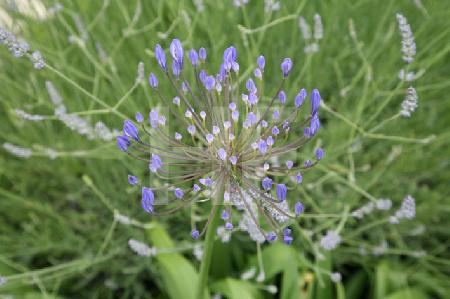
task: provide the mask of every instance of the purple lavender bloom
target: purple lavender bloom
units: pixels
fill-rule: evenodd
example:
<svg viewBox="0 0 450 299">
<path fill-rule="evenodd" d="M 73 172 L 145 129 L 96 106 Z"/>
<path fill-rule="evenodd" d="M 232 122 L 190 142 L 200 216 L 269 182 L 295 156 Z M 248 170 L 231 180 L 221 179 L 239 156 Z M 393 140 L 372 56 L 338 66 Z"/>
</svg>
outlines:
<svg viewBox="0 0 450 299">
<path fill-rule="evenodd" d="M 175 39 L 171 42 L 170 47 L 170 52 L 173 59 L 173 62 L 179 66 L 180 72 L 183 67 L 184 51 L 180 41 L 177 39 Z"/>
<path fill-rule="evenodd" d="M 317 160 L 321 160 L 324 156 L 325 153 L 323 149 L 322 148 L 318 148 L 316 151 L 316 158 Z"/>
<path fill-rule="evenodd" d="M 224 220 L 225 220 L 229 219 L 230 215 L 228 211 L 224 210 L 223 210 L 221 214 L 221 218 Z"/>
<path fill-rule="evenodd" d="M 231 156 L 230 159 L 229 159 L 232 165 L 236 165 L 237 163 L 237 157 L 235 156 Z"/>
<path fill-rule="evenodd" d="M 250 94 L 251 93 L 256 93 L 257 89 L 256 90 L 256 86 L 253 80 L 251 78 L 249 79 L 248 79 L 246 83 L 246 87 Z"/>
<path fill-rule="evenodd" d="M 194 184 L 193 187 L 193 191 L 196 192 L 200 191 L 201 189 L 201 188 L 198 184 Z"/>
<path fill-rule="evenodd" d="M 159 155 L 155 154 L 152 154 L 151 157 L 151 161 L 149 167 L 150 171 L 154 173 L 155 173 L 163 166 L 163 162 Z"/>
<path fill-rule="evenodd" d="M 303 178 L 301 174 L 302 173 L 297 173 L 295 177 L 295 179 L 297 183 L 297 184 L 301 184 L 303 180 Z"/>
<path fill-rule="evenodd" d="M 167 72 L 168 70 L 166 62 L 166 60 L 165 56 L 164 51 L 160 45 L 158 43 L 155 47 L 155 56 L 158 63 L 162 70 L 163 70 Z"/>
<path fill-rule="evenodd" d="M 256 68 L 254 71 L 254 76 L 259 79 L 262 79 L 262 72 L 260 68 Z"/>
<path fill-rule="evenodd" d="M 150 73 L 149 80 L 149 84 L 151 87 L 156 89 L 158 86 L 158 81 L 156 77 L 153 73 Z"/>
<path fill-rule="evenodd" d="M 195 67 L 197 67 L 199 63 L 199 59 L 198 54 L 195 49 L 191 49 L 189 53 L 189 58 L 191 62 L 191 64 Z"/>
<path fill-rule="evenodd" d="M 131 143 L 128 137 L 124 135 L 120 136 L 118 136 L 116 137 L 117 145 L 120 150 L 124 152 L 127 152 L 128 148 L 129 147 Z"/>
<path fill-rule="evenodd" d="M 148 213 L 153 213 L 154 209 L 153 207 L 154 203 L 154 194 L 152 190 L 152 189 L 146 187 L 142 187 L 142 192 L 141 203 L 144 210 Z"/>
<path fill-rule="evenodd" d="M 320 127 L 320 123 L 317 112 L 316 114 L 313 115 L 311 119 L 310 128 L 311 132 L 311 136 L 314 136 L 316 134 Z"/>
<path fill-rule="evenodd" d="M 138 180 L 136 176 L 132 175 L 128 175 L 128 181 L 130 185 L 134 185 L 133 186 L 138 184 Z"/>
<path fill-rule="evenodd" d="M 191 231 L 191 237 L 195 240 L 197 240 L 199 238 L 200 234 L 198 230 L 196 229 L 195 229 Z"/>
<path fill-rule="evenodd" d="M 267 233 L 267 234 L 266 238 L 268 242 L 274 242 L 277 238 L 277 236 L 275 232 L 271 232 Z"/>
<path fill-rule="evenodd" d="M 304 205 L 300 202 L 296 202 L 295 207 L 294 205 L 294 210 L 295 214 L 297 217 L 301 215 L 300 214 L 304 211 Z"/>
<path fill-rule="evenodd" d="M 286 101 L 286 95 L 284 91 L 283 90 L 279 92 L 278 96 L 280 103 L 284 105 Z"/>
<path fill-rule="evenodd" d="M 206 60 L 207 52 L 206 54 L 206 49 L 202 47 L 199 50 L 199 56 L 200 60 L 204 62 Z"/>
<path fill-rule="evenodd" d="M 265 60 L 264 56 L 260 55 L 257 59 L 258 68 L 261 70 L 264 70 L 265 66 Z"/>
<path fill-rule="evenodd" d="M 199 75 L 198 75 L 201 82 L 204 84 L 207 76 L 207 74 L 205 70 L 201 70 L 199 73 Z"/>
<path fill-rule="evenodd" d="M 306 160 L 304 163 L 304 167 L 307 168 L 311 167 L 313 164 L 314 163 L 310 160 Z"/>
<path fill-rule="evenodd" d="M 277 126 L 274 126 L 272 129 L 272 134 L 276 136 L 279 134 L 279 130 Z"/>
<path fill-rule="evenodd" d="M 311 94 L 311 115 L 316 115 L 318 111 L 320 103 L 320 95 L 318 90 L 314 88 Z"/>
<path fill-rule="evenodd" d="M 230 222 L 226 222 L 225 225 L 225 229 L 228 230 L 232 230 L 233 228 L 233 224 Z"/>
<path fill-rule="evenodd" d="M 215 80 L 213 76 L 207 76 L 205 79 L 204 83 L 205 87 L 208 91 L 210 91 L 214 88 Z"/>
<path fill-rule="evenodd" d="M 251 93 L 250 95 L 249 93 L 248 99 L 248 103 L 251 107 L 251 105 L 256 105 L 258 101 L 258 98 L 256 94 Z"/>
<path fill-rule="evenodd" d="M 287 192 L 287 188 L 285 184 L 277 184 L 276 190 L 277 198 L 278 198 L 280 202 L 285 200 L 286 198 Z"/>
<path fill-rule="evenodd" d="M 268 146 L 265 140 L 261 139 L 258 144 L 258 148 L 260 153 L 264 155 L 267 151 L 268 150 Z"/>
<path fill-rule="evenodd" d="M 196 127 L 193 125 L 189 125 L 187 128 L 188 133 L 192 135 L 194 135 L 196 131 Z"/>
<path fill-rule="evenodd" d="M 284 236 L 284 240 L 283 240 L 286 245 L 290 245 L 292 243 L 293 239 L 291 235 L 291 229 L 287 228 L 283 231 Z"/>
<path fill-rule="evenodd" d="M 285 58 L 281 64 L 281 68 L 284 79 L 285 78 L 288 76 L 292 68 L 293 64 L 291 59 L 289 58 Z"/>
<path fill-rule="evenodd" d="M 125 120 L 124 122 L 123 129 L 124 134 L 132 138 L 137 141 L 141 140 L 140 139 L 138 134 L 138 130 L 134 124 L 129 120 Z"/>
<path fill-rule="evenodd" d="M 274 140 L 272 136 L 268 136 L 266 140 L 266 142 L 268 146 L 272 146 L 274 144 Z"/>
<path fill-rule="evenodd" d="M 205 137 L 206 139 L 209 144 L 213 142 L 214 138 L 214 135 L 210 133 L 207 133 Z"/>
<path fill-rule="evenodd" d="M 285 162 L 287 168 L 290 169 L 292 168 L 294 164 L 293 161 L 289 160 L 287 162 L 286 160 L 286 164 Z"/>
<path fill-rule="evenodd" d="M 270 177 L 265 177 L 262 181 L 262 185 L 263 189 L 266 189 L 264 190 L 269 191 L 272 187 L 273 183 L 272 179 L 268 178 Z"/>
<path fill-rule="evenodd" d="M 174 194 L 177 199 L 182 199 L 184 195 L 184 193 L 182 189 L 178 188 L 177 187 L 174 191 Z"/>
<path fill-rule="evenodd" d="M 135 118 L 138 123 L 143 123 L 144 119 L 142 114 L 139 112 L 138 111 L 135 115 Z"/>
<path fill-rule="evenodd" d="M 295 98 L 295 107 L 298 108 L 303 104 L 305 97 L 306 99 L 307 94 L 306 90 L 303 88 Z"/>
<path fill-rule="evenodd" d="M 274 120 L 278 120 L 280 116 L 280 114 L 279 110 L 275 110 L 273 113 L 273 118 Z"/>
</svg>

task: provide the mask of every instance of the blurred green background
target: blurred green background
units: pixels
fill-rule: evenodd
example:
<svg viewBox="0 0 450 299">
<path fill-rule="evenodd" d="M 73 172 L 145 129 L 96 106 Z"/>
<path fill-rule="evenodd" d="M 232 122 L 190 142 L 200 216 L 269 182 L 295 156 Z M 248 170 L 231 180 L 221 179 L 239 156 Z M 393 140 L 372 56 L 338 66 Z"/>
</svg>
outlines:
<svg viewBox="0 0 450 299">
<path fill-rule="evenodd" d="M 0 288 L 0 298 L 193 298 L 199 262 L 192 252 L 199 244 L 189 239 L 190 213 L 187 209 L 169 217 L 153 218 L 141 211 L 138 192 L 126 184 L 127 173 L 143 174 L 146 168 L 118 152 L 113 141 L 92 140 L 70 129 L 53 116 L 55 108 L 46 89 L 46 81 L 51 81 L 61 96 L 68 111 L 77 113 L 91 125 L 101 121 L 111 128 L 121 128 L 122 116 L 132 117 L 137 110 L 147 113 L 158 102 L 146 83 L 135 83 L 138 62 L 144 61 L 147 73 L 157 70 L 152 48 L 159 42 L 166 49 L 173 38 L 180 38 L 186 49 L 206 47 L 211 71 L 217 71 L 225 48 L 233 44 L 238 49 L 242 80 L 254 69 L 258 54 L 265 54 L 267 67 L 265 82 L 267 91 L 275 91 L 279 80 L 279 64 L 284 57 L 292 57 L 295 65 L 285 92 L 292 99 L 300 88 L 319 88 L 325 104 L 321 113 L 322 128 L 314 142 L 298 158 L 306 157 L 318 144 L 327 151 L 326 159 L 305 176 L 305 182 L 294 196 L 303 199 L 307 213 L 342 215 L 337 218 L 302 218 L 294 227 L 295 243 L 289 247 L 279 243 L 258 247 L 245 233 L 234 233 L 229 243 L 216 242 L 209 282 L 211 294 L 234 298 L 450 298 L 449 224 L 450 100 L 450 7 L 448 1 L 379 0 L 280 1 L 280 10 L 264 11 L 265 2 L 252 0 L 245 6 L 235 7 L 232 0 L 215 1 L 137 0 L 60 1 L 61 7 L 54 1 L 2 0 L 0 8 L 0 25 L 28 42 L 31 48 L 40 50 L 49 67 L 39 71 L 25 58 L 15 59 L 4 46 L 0 46 L 0 144 L 10 143 L 31 150 L 31 158 L 16 157 L 2 147 L 0 151 L 0 276 L 8 280 Z M 397 73 L 406 66 L 401 57 L 401 39 L 395 15 L 401 12 L 411 25 L 417 45 L 417 56 L 408 70 L 423 74 L 411 83 L 400 80 Z M 321 14 L 325 37 L 320 40 L 318 53 L 307 54 L 304 50 L 308 44 L 302 36 L 298 23 L 300 15 L 312 26 L 315 13 Z M 408 193 L 416 199 L 417 214 L 415 219 L 395 225 L 387 223 L 386 218 L 394 213 Z M 375 198 L 390 198 L 394 205 L 390 211 L 374 213 L 358 221 L 347 214 Z M 420 105 L 410 118 L 389 119 L 398 113 L 406 88 L 411 85 L 417 90 Z M 324 232 L 342 226 L 340 246 L 329 254 L 317 255 L 317 245 Z M 137 255 L 126 245 L 129 239 L 139 240 L 163 252 L 150 258 Z M 45 120 L 36 122 L 25 120 L 18 116 L 14 109 L 47 116 Z M 112 107 L 124 96 L 124 101 L 114 113 L 99 104 L 99 100 Z M 343 277 L 341 283 L 330 282 L 330 273 L 339 271 Z M 128 226 L 117 220 L 117 213 L 133 219 Z M 265 279 L 256 279 L 263 263 Z"/>
</svg>

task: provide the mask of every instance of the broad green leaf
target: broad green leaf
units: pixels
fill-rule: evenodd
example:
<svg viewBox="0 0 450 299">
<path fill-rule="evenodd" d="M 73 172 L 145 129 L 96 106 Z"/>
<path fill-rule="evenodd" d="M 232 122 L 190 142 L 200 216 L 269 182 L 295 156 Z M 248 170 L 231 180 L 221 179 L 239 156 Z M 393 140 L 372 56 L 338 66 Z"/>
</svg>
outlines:
<svg viewBox="0 0 450 299">
<path fill-rule="evenodd" d="M 195 299 L 195 295 L 198 278 L 198 273 L 194 267 L 183 255 L 176 253 L 162 253 L 155 256 L 160 269 L 160 273 L 163 279 L 164 284 L 164 288 L 167 292 L 170 298 L 177 299 L 182 298 L 191 299 Z M 174 244 L 165 230 L 162 227 L 158 226 L 156 228 L 149 230 L 149 237 L 154 247 L 161 248 L 170 248 L 174 247 Z"/>
<path fill-rule="evenodd" d="M 247 298 L 251 299 L 256 298 L 254 299 L 261 298 L 260 291 L 249 282 L 247 281 L 230 278 L 226 278 L 215 283 L 211 286 L 211 290 L 215 292 L 223 295 L 227 298 L 232 299 L 247 299 Z"/>
<path fill-rule="evenodd" d="M 281 293 L 280 298 L 285 299 L 295 298 L 299 298 L 300 296 L 300 289 L 298 272 L 298 268 L 295 262 L 290 264 L 289 265 L 288 264 L 283 273 L 283 275 L 281 287 Z"/>
<path fill-rule="evenodd" d="M 377 299 L 384 299 L 386 295 L 388 292 L 388 282 L 389 272 L 390 270 L 388 265 L 386 262 L 382 262 L 380 263 L 379 263 L 376 269 L 375 285 L 375 289 L 374 298 Z"/>
<path fill-rule="evenodd" d="M 263 258 L 266 277 L 269 279 L 278 273 L 283 272 L 288 266 L 294 264 L 296 267 L 298 264 L 297 253 L 293 247 L 289 246 L 279 243 L 274 243 L 273 245 L 269 246 L 262 251 L 262 256 Z"/>
</svg>

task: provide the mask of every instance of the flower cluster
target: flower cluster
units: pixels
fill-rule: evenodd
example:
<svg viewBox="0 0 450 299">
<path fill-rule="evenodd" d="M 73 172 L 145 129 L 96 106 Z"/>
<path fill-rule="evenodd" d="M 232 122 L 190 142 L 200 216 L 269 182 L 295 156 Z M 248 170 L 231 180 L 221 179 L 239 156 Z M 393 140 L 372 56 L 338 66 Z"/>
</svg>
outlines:
<svg viewBox="0 0 450 299">
<path fill-rule="evenodd" d="M 299 19 L 298 24 L 303 37 L 307 45 L 304 48 L 304 52 L 308 54 L 314 53 L 318 52 L 320 48 L 319 45 L 319 41 L 323 38 L 324 32 L 322 20 L 320 15 L 316 13 L 314 16 L 314 31 L 312 34 L 310 27 L 304 17 L 300 15 Z"/>
<path fill-rule="evenodd" d="M 400 114 L 404 117 L 410 117 L 413 112 L 415 111 L 418 106 L 418 96 L 416 91 L 414 87 L 409 87 L 407 90 L 406 95 L 401 105 L 401 107 Z"/>
<path fill-rule="evenodd" d="M 30 60 L 33 64 L 35 68 L 40 70 L 44 68 L 45 64 L 44 60 L 40 52 L 36 50 L 32 52 L 27 42 L 23 41 L 19 41 L 14 34 L 9 31 L 5 29 L 0 27 L 0 45 L 5 45 L 14 57 L 21 58 L 19 57 L 28 56 Z"/>
<path fill-rule="evenodd" d="M 410 220 L 414 218 L 416 213 L 416 209 L 415 200 L 412 196 L 409 195 L 404 198 L 400 207 L 393 216 L 391 216 L 389 220 L 391 224 L 398 224 L 402 219 L 406 219 Z"/>
<path fill-rule="evenodd" d="M 149 76 L 149 85 L 162 103 L 168 104 L 168 116 L 156 107 L 149 112 L 147 122 L 139 111 L 133 120 L 124 120 L 123 135 L 117 137 L 117 147 L 132 157 L 147 163 L 150 174 L 167 183 L 153 188 L 141 186 L 143 209 L 148 213 L 157 215 L 170 213 L 187 206 L 207 201 L 211 202 L 211 213 L 201 232 L 193 225 L 191 233 L 192 238 L 196 239 L 203 235 L 213 216 L 219 213 L 224 225 L 219 237 L 229 239 L 222 231 L 244 230 L 257 242 L 274 241 L 279 238 L 289 245 L 293 240 L 291 230 L 286 227 L 286 222 L 301 215 L 304 209 L 302 202 L 288 203 L 288 192 L 303 181 L 303 172 L 308 170 L 324 157 L 324 151 L 320 148 L 316 149 L 314 158 L 302 161 L 285 160 L 281 166 L 277 161 L 286 154 L 293 154 L 316 135 L 320 127 L 318 114 L 321 98 L 318 90 L 314 89 L 310 94 L 311 109 L 304 117 L 300 117 L 300 111 L 307 97 L 307 92 L 302 88 L 290 102 L 283 88 L 293 66 L 291 58 L 285 58 L 280 65 L 281 75 L 280 85 L 272 97 L 267 101 L 262 92 L 262 81 L 266 65 L 265 58 L 261 55 L 257 59 L 253 78 L 248 78 L 242 90 L 239 84 L 239 66 L 236 47 L 229 47 L 224 51 L 222 63 L 217 74 L 209 74 L 205 68 L 207 54 L 204 48 L 190 50 L 187 56 L 192 67 L 193 84 L 188 82 L 184 49 L 180 41 L 175 39 L 171 42 L 169 50 L 172 61 L 170 70 L 164 49 L 158 44 L 155 48 L 155 57 L 173 92 L 171 100 L 161 93 L 159 78 L 152 72 Z M 140 179 L 131 174 L 128 179 L 130 185 L 139 185 Z M 168 127 L 168 122 L 174 122 L 176 126 Z M 156 205 L 166 206 L 157 210 Z M 239 218 L 239 226 L 234 225 Z"/>
<path fill-rule="evenodd" d="M 414 59 L 414 57 L 416 53 L 416 46 L 411 28 L 407 20 L 402 14 L 398 13 L 397 12 L 396 16 L 398 24 L 402 39 L 402 44 L 403 60 L 407 63 L 411 63 Z"/>
</svg>

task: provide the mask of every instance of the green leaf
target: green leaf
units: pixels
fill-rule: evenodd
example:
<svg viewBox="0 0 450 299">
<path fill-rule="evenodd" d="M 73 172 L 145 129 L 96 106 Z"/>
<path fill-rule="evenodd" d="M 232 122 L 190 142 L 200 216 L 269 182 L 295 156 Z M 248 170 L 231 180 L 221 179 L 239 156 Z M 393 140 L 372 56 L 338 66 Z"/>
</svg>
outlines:
<svg viewBox="0 0 450 299">
<path fill-rule="evenodd" d="M 156 259 L 160 268 L 160 273 L 162 276 L 164 284 L 164 290 L 166 290 L 170 298 L 177 299 L 182 298 L 191 299 L 196 299 L 195 296 L 196 288 L 198 281 L 198 274 L 193 265 L 182 255 L 178 253 L 161 253 L 156 256 Z M 149 237 L 153 245 L 158 248 L 170 248 L 174 247 L 174 244 L 165 230 L 162 227 L 158 226 L 156 228 L 149 230 Z"/>
<path fill-rule="evenodd" d="M 425 299 L 430 298 L 423 291 L 417 288 L 407 288 L 400 290 L 390 294 L 389 295 L 384 298 L 386 299 Z"/>
<path fill-rule="evenodd" d="M 328 276 L 321 273 L 331 272 L 332 268 L 331 256 L 330 253 L 324 253 L 325 258 L 317 261 L 316 264 L 317 268 L 322 269 L 322 271 L 316 271 L 316 276 L 321 275 L 322 284 L 318 277 L 314 281 L 314 291 L 315 289 L 314 298 L 318 299 L 325 298 L 332 298 L 333 290 L 332 282 Z"/>
<path fill-rule="evenodd" d="M 367 276 L 366 274 L 362 269 L 355 274 L 350 277 L 348 281 L 346 281 L 345 288 L 346 299 L 356 299 L 361 298 L 364 292 L 368 293 L 367 292 L 366 287 L 367 280 Z"/>
<path fill-rule="evenodd" d="M 299 298 L 300 296 L 300 288 L 299 283 L 298 268 L 296 263 L 290 263 L 285 269 L 283 273 L 282 285 L 281 286 L 281 294 L 280 298 L 285 299 L 295 298 Z"/>
<path fill-rule="evenodd" d="M 264 263 L 266 278 L 269 279 L 277 274 L 282 272 L 288 267 L 293 264 L 297 267 L 298 263 L 297 254 L 298 254 L 293 247 L 289 246 L 279 243 L 274 243 L 273 245 L 269 246 L 262 251 L 262 255 Z"/>
<path fill-rule="evenodd" d="M 211 290 L 215 292 L 223 295 L 230 299 L 257 298 L 261 298 L 261 294 L 250 282 L 241 280 L 237 280 L 232 278 L 226 278 L 215 283 L 211 286 Z"/>
</svg>

